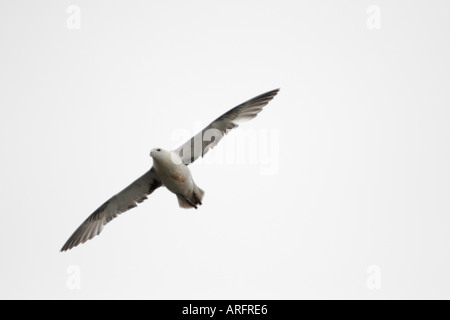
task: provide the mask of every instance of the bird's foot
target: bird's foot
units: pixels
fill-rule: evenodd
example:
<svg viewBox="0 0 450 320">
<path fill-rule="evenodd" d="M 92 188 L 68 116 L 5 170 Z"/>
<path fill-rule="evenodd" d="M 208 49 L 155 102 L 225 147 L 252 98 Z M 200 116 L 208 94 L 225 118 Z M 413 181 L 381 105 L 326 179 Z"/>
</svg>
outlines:
<svg viewBox="0 0 450 320">
<path fill-rule="evenodd" d="M 193 192 L 194 200 L 195 200 L 195 204 L 203 205 L 202 204 L 202 203 L 195 192 Z"/>
</svg>

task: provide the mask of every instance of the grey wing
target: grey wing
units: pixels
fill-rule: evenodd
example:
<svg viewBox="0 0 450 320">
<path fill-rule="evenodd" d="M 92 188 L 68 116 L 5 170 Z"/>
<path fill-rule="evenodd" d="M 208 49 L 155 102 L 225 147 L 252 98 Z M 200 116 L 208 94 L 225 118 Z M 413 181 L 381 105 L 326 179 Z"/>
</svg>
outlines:
<svg viewBox="0 0 450 320">
<path fill-rule="evenodd" d="M 61 252 L 67 251 L 80 244 L 84 243 L 89 240 L 100 234 L 104 226 L 120 214 L 128 210 L 137 206 L 137 204 L 147 199 L 147 195 L 151 194 L 156 189 L 161 186 L 161 182 L 153 168 L 151 169 L 120 192 L 112 197 L 103 204 L 86 219 L 72 235 L 62 247 Z"/>
<path fill-rule="evenodd" d="M 193 162 L 201 156 L 203 156 L 211 149 L 216 146 L 226 133 L 230 130 L 238 127 L 238 122 L 245 121 L 252 119 L 276 96 L 280 89 L 276 89 L 263 94 L 262 94 L 239 105 L 233 108 L 215 120 L 200 132 L 193 137 L 178 148 L 174 152 L 179 155 L 183 163 L 187 165 Z"/>
</svg>

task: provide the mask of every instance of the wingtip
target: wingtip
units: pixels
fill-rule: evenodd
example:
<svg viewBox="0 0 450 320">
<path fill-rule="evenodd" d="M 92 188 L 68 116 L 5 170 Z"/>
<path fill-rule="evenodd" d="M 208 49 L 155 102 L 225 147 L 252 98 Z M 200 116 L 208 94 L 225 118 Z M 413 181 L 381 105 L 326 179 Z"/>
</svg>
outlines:
<svg viewBox="0 0 450 320">
<path fill-rule="evenodd" d="M 267 102 L 267 103 L 270 101 L 279 93 L 280 89 L 281 88 L 277 88 L 262 94 L 258 96 L 251 100 L 263 100 Z"/>
<path fill-rule="evenodd" d="M 60 250 L 59 252 L 62 253 L 69 251 L 71 249 L 72 249 L 73 246 L 68 246 L 66 243 Z"/>
<path fill-rule="evenodd" d="M 68 251 L 78 246 L 80 244 L 85 242 L 74 242 L 72 238 L 72 236 L 64 245 L 60 250 L 59 252 L 63 253 Z"/>
<path fill-rule="evenodd" d="M 261 96 L 271 97 L 272 98 L 274 97 L 279 93 L 280 89 L 281 88 L 276 88 L 278 89 L 274 89 L 263 94 Z"/>
</svg>

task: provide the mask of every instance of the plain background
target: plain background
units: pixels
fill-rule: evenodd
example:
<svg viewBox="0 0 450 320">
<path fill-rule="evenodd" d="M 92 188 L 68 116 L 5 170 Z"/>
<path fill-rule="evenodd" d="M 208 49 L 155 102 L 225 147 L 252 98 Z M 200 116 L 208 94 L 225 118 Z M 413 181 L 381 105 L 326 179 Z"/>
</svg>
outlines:
<svg viewBox="0 0 450 320">
<path fill-rule="evenodd" d="M 390 298 L 450 298 L 449 248 L 450 136 L 450 36 L 449 1 L 112 1 L 0 1 L 0 195 L 0 298 L 82 299 L 87 298 L 213 299 Z M 254 132 L 261 136 L 257 145 L 265 147 L 272 170 L 267 174 L 262 153 L 257 153 L 257 160 L 197 162 L 190 167 L 196 181 L 206 192 L 204 204 L 198 211 L 179 209 L 174 195 L 159 189 L 147 201 L 111 222 L 99 237 L 62 255 L 59 250 L 78 225 L 108 198 L 123 188 L 151 167 L 150 148 L 176 148 L 178 132 L 193 133 L 230 108 L 258 94 L 280 87 L 281 92 L 257 118 L 229 134 L 208 156 L 215 160 L 224 157 Z M 69 5 L 76 5 L 81 11 L 80 30 L 67 28 Z M 380 30 L 367 27 L 374 4 L 380 11 Z M 381 287 L 370 291 L 371 266 L 378 270 Z M 73 270 L 77 270 L 78 289 L 70 285 Z"/>
</svg>

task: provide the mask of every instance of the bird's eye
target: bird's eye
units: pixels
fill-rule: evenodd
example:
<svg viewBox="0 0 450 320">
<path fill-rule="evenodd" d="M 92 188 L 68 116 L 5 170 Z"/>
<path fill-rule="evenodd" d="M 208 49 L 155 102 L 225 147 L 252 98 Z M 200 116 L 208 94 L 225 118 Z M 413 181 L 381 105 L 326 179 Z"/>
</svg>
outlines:
<svg viewBox="0 0 450 320">
<path fill-rule="evenodd" d="M 158 147 L 157 152 L 160 152 L 162 150 L 159 148 Z"/>
</svg>

